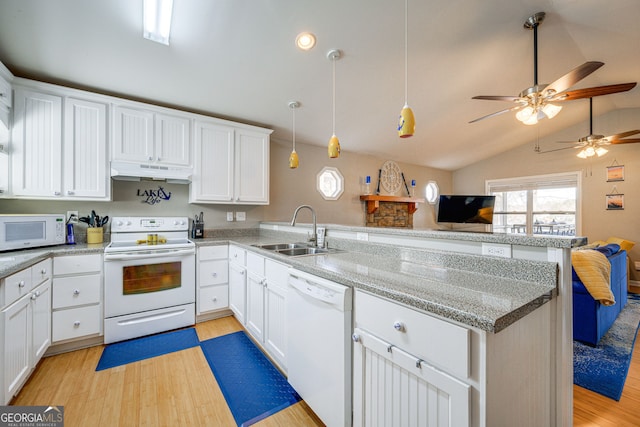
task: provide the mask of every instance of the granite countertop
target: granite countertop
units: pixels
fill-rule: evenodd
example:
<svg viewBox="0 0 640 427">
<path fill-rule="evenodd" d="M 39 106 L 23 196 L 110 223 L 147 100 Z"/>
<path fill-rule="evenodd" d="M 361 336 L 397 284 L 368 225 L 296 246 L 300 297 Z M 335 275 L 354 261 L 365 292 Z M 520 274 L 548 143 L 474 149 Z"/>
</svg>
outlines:
<svg viewBox="0 0 640 427">
<path fill-rule="evenodd" d="M 332 246 L 342 251 L 320 255 L 291 257 L 253 246 L 265 244 L 301 242 L 300 234 L 253 229 L 232 231 L 218 236 L 194 240 L 197 246 L 235 244 L 303 271 L 387 298 L 420 310 L 490 332 L 498 332 L 537 308 L 555 296 L 557 285 L 557 267 L 556 263 L 499 258 L 440 251 L 433 251 L 332 239 Z M 102 253 L 107 243 L 94 245 L 80 244 L 11 252 L 0 254 L 0 277 L 4 277 L 30 266 L 49 256 L 89 253 Z"/>
</svg>

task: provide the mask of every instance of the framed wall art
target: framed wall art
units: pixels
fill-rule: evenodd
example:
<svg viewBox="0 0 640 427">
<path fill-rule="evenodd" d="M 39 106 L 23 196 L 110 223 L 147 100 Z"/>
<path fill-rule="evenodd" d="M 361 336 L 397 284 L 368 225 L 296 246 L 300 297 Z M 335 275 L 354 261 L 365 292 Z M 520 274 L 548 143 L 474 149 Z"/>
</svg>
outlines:
<svg viewBox="0 0 640 427">
<path fill-rule="evenodd" d="M 624 180 L 624 165 L 619 165 L 615 164 L 617 165 L 608 166 L 607 169 L 607 182 L 625 181 Z"/>
<path fill-rule="evenodd" d="M 609 210 L 623 210 L 624 208 L 624 194 L 607 194 L 606 197 L 606 209 Z"/>
</svg>

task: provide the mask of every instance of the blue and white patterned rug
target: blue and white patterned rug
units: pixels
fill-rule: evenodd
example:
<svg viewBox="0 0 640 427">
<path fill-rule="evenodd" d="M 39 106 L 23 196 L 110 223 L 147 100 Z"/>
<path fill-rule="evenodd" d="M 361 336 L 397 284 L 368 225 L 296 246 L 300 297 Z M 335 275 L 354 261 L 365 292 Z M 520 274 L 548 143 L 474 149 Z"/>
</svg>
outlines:
<svg viewBox="0 0 640 427">
<path fill-rule="evenodd" d="M 593 347 L 574 341 L 574 384 L 593 391 L 615 400 L 619 401 L 623 390 L 627 375 L 640 320 L 640 295 L 629 294 L 628 302 L 610 329 L 602 338 L 596 347 Z"/>
</svg>

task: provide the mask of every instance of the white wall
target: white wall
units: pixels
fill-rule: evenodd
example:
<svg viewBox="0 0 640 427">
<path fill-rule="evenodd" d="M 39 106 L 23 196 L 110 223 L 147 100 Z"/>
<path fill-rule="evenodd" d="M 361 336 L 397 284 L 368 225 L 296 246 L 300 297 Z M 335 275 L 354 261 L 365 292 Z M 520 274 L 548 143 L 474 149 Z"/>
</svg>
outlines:
<svg viewBox="0 0 640 427">
<path fill-rule="evenodd" d="M 375 190 L 378 170 L 386 160 L 344 151 L 338 159 L 329 159 L 325 148 L 302 144 L 296 144 L 300 160 L 300 168 L 291 170 L 288 166 L 288 159 L 291 148 L 290 143 L 271 142 L 270 206 L 253 206 L 194 204 L 188 204 L 188 185 L 167 184 L 148 181 L 134 182 L 112 181 L 113 202 L 93 202 L 25 200 L 10 200 L 0 199 L 0 213 L 64 213 L 68 210 L 77 210 L 81 216 L 88 215 L 94 208 L 99 215 L 119 216 L 132 215 L 186 216 L 191 217 L 203 211 L 206 228 L 255 226 L 259 221 L 290 221 L 295 208 L 301 204 L 311 204 L 316 211 L 319 223 L 331 223 L 364 226 L 364 203 L 358 199 L 361 192 L 360 182 L 366 174 L 372 177 L 372 190 Z M 316 175 L 325 166 L 333 166 L 339 169 L 345 180 L 345 191 L 338 201 L 325 201 L 316 190 Z M 443 191 L 451 191 L 451 172 L 398 163 L 408 181 L 415 178 L 419 187 L 424 187 L 429 180 L 436 180 Z M 430 228 L 434 225 L 432 205 L 421 204 L 414 216 L 414 228 Z M 172 194 L 171 198 L 154 205 L 143 203 L 146 198 L 137 196 L 138 191 L 158 190 L 159 185 Z M 247 222 L 226 222 L 226 211 L 245 211 Z M 311 222 L 311 215 L 304 210 L 300 215 L 299 222 Z"/>
<path fill-rule="evenodd" d="M 582 227 L 581 234 L 588 237 L 589 241 L 604 240 L 611 236 L 621 237 L 638 243 L 630 253 L 632 262 L 640 260 L 640 143 L 609 145 L 609 153 L 599 158 L 588 160 L 577 158 L 578 149 L 570 149 L 544 154 L 538 154 L 534 152 L 535 139 L 526 144 L 497 156 L 456 171 L 453 175 L 453 188 L 455 193 L 483 193 L 485 186 L 485 180 L 573 171 L 582 171 Z M 593 119 L 594 134 L 609 135 L 640 128 L 640 109 L 624 109 L 611 112 Z M 554 135 L 540 139 L 539 143 L 543 151 L 566 146 L 555 142 L 563 140 L 574 140 L 589 134 L 589 124 L 588 120 L 580 124 L 566 129 Z M 605 195 L 612 192 L 614 186 L 619 193 L 624 193 L 625 206 L 624 210 L 605 210 Z M 606 167 L 612 165 L 614 161 L 625 166 L 625 180 L 621 182 L 606 182 Z M 631 279 L 640 280 L 640 276 L 631 263 Z M 562 113 L 552 120 L 561 120 Z M 535 135 L 535 126 L 531 133 Z M 542 120 L 539 125 L 545 125 Z M 514 126 L 521 124 L 514 122 Z"/>
</svg>

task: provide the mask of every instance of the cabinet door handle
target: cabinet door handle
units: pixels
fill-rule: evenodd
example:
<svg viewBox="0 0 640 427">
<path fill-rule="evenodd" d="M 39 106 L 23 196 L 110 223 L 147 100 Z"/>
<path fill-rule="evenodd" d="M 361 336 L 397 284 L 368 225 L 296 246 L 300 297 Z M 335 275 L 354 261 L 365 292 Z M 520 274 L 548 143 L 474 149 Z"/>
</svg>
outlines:
<svg viewBox="0 0 640 427">
<path fill-rule="evenodd" d="M 32 300 L 36 300 L 38 296 L 36 293 L 34 293 L 32 294 L 30 299 Z"/>
<path fill-rule="evenodd" d="M 354 333 L 352 336 L 352 340 L 357 343 L 361 341 L 361 339 L 360 335 Z"/>
<path fill-rule="evenodd" d="M 46 275 L 47 274 L 47 270 L 43 268 L 41 271 L 42 276 L 43 275 Z"/>
<path fill-rule="evenodd" d="M 73 295 L 77 295 L 76 296 L 80 294 L 80 292 L 77 288 L 75 291 L 74 289 Z"/>
<path fill-rule="evenodd" d="M 148 159 L 149 161 L 153 161 L 153 157 L 151 156 L 149 156 Z"/>
<path fill-rule="evenodd" d="M 23 280 L 19 282 L 18 285 L 19 288 L 24 288 L 25 284 L 24 280 Z"/>
<path fill-rule="evenodd" d="M 73 195 L 75 194 L 74 191 L 70 190 L 68 190 L 67 193 L 67 195 Z"/>
<path fill-rule="evenodd" d="M 400 332 L 405 332 L 406 329 L 404 323 L 398 321 L 396 322 L 395 322 L 393 326 L 394 328 L 395 329 Z"/>
<path fill-rule="evenodd" d="M 212 300 L 213 302 L 217 302 L 217 297 L 213 297 Z"/>
<path fill-rule="evenodd" d="M 80 326 L 80 321 L 75 321 L 73 325 L 73 326 L 77 328 L 78 327 Z"/>
<path fill-rule="evenodd" d="M 215 277 L 217 277 L 217 272 L 212 272 L 212 276 Z"/>
</svg>

